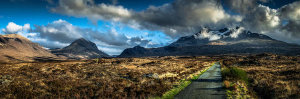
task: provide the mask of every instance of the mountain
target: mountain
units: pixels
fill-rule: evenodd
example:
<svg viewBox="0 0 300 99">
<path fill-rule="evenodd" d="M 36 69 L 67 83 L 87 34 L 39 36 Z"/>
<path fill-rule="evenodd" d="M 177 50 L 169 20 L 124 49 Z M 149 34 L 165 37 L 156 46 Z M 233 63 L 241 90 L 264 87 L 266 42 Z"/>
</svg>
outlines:
<svg viewBox="0 0 300 99">
<path fill-rule="evenodd" d="M 20 35 L 16 34 L 8 34 L 6 35 L 0 35 L 0 62 L 11 62 L 30 61 L 34 61 L 40 58 L 57 58 L 56 56 L 51 53 L 46 49 L 42 47 L 38 44 L 32 42 L 28 39 Z"/>
<path fill-rule="evenodd" d="M 199 32 L 193 35 L 189 36 L 181 37 L 176 41 L 167 46 L 158 48 L 145 48 L 138 46 L 131 48 L 125 49 L 118 57 L 135 57 L 156 56 L 172 56 L 176 55 L 183 56 L 206 55 L 232 54 L 250 54 L 265 53 L 269 53 L 289 55 L 300 55 L 300 46 L 295 44 L 291 44 L 273 39 L 269 36 L 257 33 L 253 33 L 237 26 L 236 28 L 226 28 L 218 30 L 212 30 L 205 28 Z"/>
<path fill-rule="evenodd" d="M 61 49 L 52 49 L 52 53 L 57 55 L 60 56 L 64 56 L 68 58 L 75 59 L 89 59 L 103 57 L 109 57 L 109 55 L 101 51 L 97 48 L 96 44 L 90 41 L 86 40 L 82 38 L 80 38 L 71 43 L 70 45 L 65 47 Z"/>
</svg>

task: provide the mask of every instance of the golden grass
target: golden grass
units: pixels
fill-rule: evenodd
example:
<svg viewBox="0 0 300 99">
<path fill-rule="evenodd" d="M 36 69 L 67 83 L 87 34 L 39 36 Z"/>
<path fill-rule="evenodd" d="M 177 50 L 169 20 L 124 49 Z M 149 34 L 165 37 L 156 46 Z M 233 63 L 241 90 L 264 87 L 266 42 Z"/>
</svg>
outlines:
<svg viewBox="0 0 300 99">
<path fill-rule="evenodd" d="M 144 98 L 162 96 L 167 91 L 173 88 L 173 86 L 183 79 L 187 79 L 191 74 L 195 74 L 200 70 L 206 69 L 208 63 L 210 63 L 216 59 L 205 57 L 194 57 L 179 59 L 181 57 L 161 57 L 159 58 L 121 58 L 105 59 L 99 63 L 94 60 L 82 61 L 56 62 L 32 63 L 8 64 L 1 64 L 0 69 L 0 97 L 7 98 Z"/>
<path fill-rule="evenodd" d="M 255 94 L 260 98 L 264 98 L 268 99 L 273 98 L 294 98 L 292 99 L 300 98 L 300 57 L 294 56 L 285 56 L 269 54 L 261 54 L 259 55 L 254 55 L 246 56 L 242 57 L 230 56 L 225 59 L 224 58 L 223 64 L 230 67 L 237 67 L 246 71 L 249 78 L 249 94 L 255 95 L 253 94 Z"/>
</svg>

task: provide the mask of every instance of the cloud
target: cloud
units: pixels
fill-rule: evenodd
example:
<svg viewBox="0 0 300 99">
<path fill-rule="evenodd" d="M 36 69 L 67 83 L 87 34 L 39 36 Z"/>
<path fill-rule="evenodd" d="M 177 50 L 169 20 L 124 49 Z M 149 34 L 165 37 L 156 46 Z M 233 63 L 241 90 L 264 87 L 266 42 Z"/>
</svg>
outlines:
<svg viewBox="0 0 300 99">
<path fill-rule="evenodd" d="M 142 38 L 144 37 L 131 37 L 129 41 L 132 47 L 133 46 L 139 45 L 142 46 L 146 46 L 152 41 L 150 40 L 146 40 Z"/>
<path fill-rule="evenodd" d="M 69 45 L 69 43 L 64 43 L 56 41 L 49 41 L 48 39 L 35 36 L 33 37 L 29 37 L 29 39 L 33 42 L 39 43 L 41 45 L 46 48 L 52 49 L 56 48 L 60 48 L 65 47 Z"/>
<path fill-rule="evenodd" d="M 280 17 L 279 19 L 278 13 L 276 9 L 272 9 L 266 6 L 260 5 L 256 6 L 258 7 L 253 8 L 253 10 L 248 12 L 243 19 L 241 24 L 248 29 L 254 32 L 267 32 L 276 28 L 278 28 L 279 25 L 280 27 L 281 22 Z"/>
<path fill-rule="evenodd" d="M 54 21 L 44 26 L 35 25 L 35 29 L 30 31 L 30 32 L 38 34 L 37 35 L 32 40 L 37 42 L 46 47 L 51 48 L 59 48 L 63 47 L 77 39 L 82 38 L 84 38 L 91 41 L 96 43 L 99 47 L 101 50 L 101 47 L 106 47 L 102 49 L 115 48 L 119 49 L 117 51 L 122 50 L 126 48 L 131 47 L 138 45 L 145 46 L 145 47 L 152 41 L 144 39 L 141 37 L 129 37 L 124 34 L 120 33 L 113 28 L 106 32 L 102 32 L 88 28 L 82 28 L 75 26 L 68 22 L 60 19 L 61 20 Z"/>
<path fill-rule="evenodd" d="M 193 36 L 196 38 L 202 39 L 207 38 L 211 41 L 217 40 L 221 38 L 222 37 L 213 32 L 208 30 L 207 28 L 203 28 L 201 31 L 201 33 L 198 33 Z"/>
<path fill-rule="evenodd" d="M 127 37 L 126 35 L 119 33 L 114 29 L 111 29 L 111 30 L 105 33 L 101 33 L 101 32 L 94 31 L 94 33 L 90 35 L 93 36 L 95 40 L 96 39 L 100 41 L 104 42 L 109 45 L 120 46 L 126 47 L 130 47 L 138 45 L 145 46 L 151 41 L 149 40 L 144 40 L 143 38 L 137 37 Z"/>
<path fill-rule="evenodd" d="M 70 16 L 81 17 L 86 17 L 94 21 L 92 22 L 97 23 L 97 20 L 107 20 L 120 21 L 124 21 L 131 17 L 132 13 L 132 12 L 127 9 L 122 7 L 123 6 L 108 5 L 104 4 L 104 3 L 96 5 L 93 0 L 60 0 L 59 2 L 59 6 L 55 8 L 52 8 L 51 11 L 62 14 L 66 14 Z"/>
<path fill-rule="evenodd" d="M 168 35 L 173 37 L 180 36 L 193 33 L 198 32 L 201 27 L 219 28 L 225 25 L 226 24 L 232 24 L 237 22 L 241 20 L 239 16 L 232 16 L 226 13 L 222 7 L 218 6 L 218 3 L 214 0 L 176 0 L 175 2 L 156 7 L 155 6 L 151 6 L 146 10 L 136 14 L 136 18 L 139 23 L 142 27 L 143 28 L 153 30 L 160 30 L 167 34 Z"/>
<path fill-rule="evenodd" d="M 118 0 L 111 0 L 112 4 L 114 5 L 118 4 Z"/>
<path fill-rule="evenodd" d="M 300 44 L 300 30 L 298 29 L 300 26 L 300 9 L 299 4 L 300 6 L 300 1 L 297 1 L 279 8 L 280 9 L 272 9 L 266 6 L 265 6 L 258 4 L 257 5 L 252 11 L 248 11 L 246 15 L 244 17 L 242 25 L 247 29 L 256 32 L 266 34 L 276 39 L 287 42 L 292 43 L 296 43 Z"/>
<path fill-rule="evenodd" d="M 82 38 L 85 32 L 81 29 L 63 20 L 58 20 L 53 22 L 48 24 L 49 25 L 43 26 L 35 25 L 35 30 L 31 31 L 33 32 L 37 32 L 41 38 L 45 38 L 51 41 L 56 41 L 64 43 L 69 43 L 75 40 L 75 39 Z"/>
<path fill-rule="evenodd" d="M 255 32 L 266 34 L 276 39 L 292 43 L 296 43 L 300 44 L 300 30 L 297 28 L 300 27 L 300 1 L 297 1 L 290 4 L 285 5 L 277 9 L 272 9 L 267 6 L 262 5 L 257 2 L 269 2 L 269 0 L 225 0 L 224 2 L 227 7 L 228 7 L 234 11 L 242 15 L 243 19 L 240 24 L 241 26 L 245 27 L 245 29 Z"/>
<path fill-rule="evenodd" d="M 153 47 L 160 46 L 152 43 L 151 40 L 147 40 L 142 37 L 133 36 L 133 37 L 126 36 L 125 34 L 119 33 L 116 29 L 112 28 L 108 31 L 104 32 L 102 32 L 88 28 L 82 28 L 75 26 L 68 22 L 64 20 L 59 19 L 59 20 L 54 21 L 45 25 L 34 25 L 33 29 L 30 28 L 30 24 L 25 24 L 24 26 L 18 25 L 13 22 L 11 22 L 7 25 L 5 29 L 1 29 L 5 34 L 9 34 L 14 33 L 19 34 L 29 39 L 34 42 L 38 43 L 43 46 L 50 49 L 55 48 L 60 48 L 64 47 L 68 45 L 77 39 L 82 38 L 84 38 L 91 41 L 96 43 L 99 49 L 104 49 L 105 52 L 108 52 L 108 54 L 117 54 L 121 53 L 121 51 L 129 47 L 133 47 L 138 45 L 146 47 L 150 46 Z"/>
<path fill-rule="evenodd" d="M 300 1 L 287 5 L 286 5 L 279 9 L 279 13 L 281 18 L 287 22 L 288 23 L 284 25 L 281 29 L 284 31 L 291 33 L 291 35 L 296 37 L 300 38 L 300 28 L 299 30 L 300 24 Z"/>
<path fill-rule="evenodd" d="M 51 48 L 55 48 L 62 47 L 66 46 L 66 43 L 62 43 L 57 41 L 50 41 L 45 38 L 41 38 L 40 35 L 40 33 L 35 33 L 32 31 L 36 31 L 31 29 L 30 24 L 24 24 L 24 26 L 18 25 L 13 22 L 9 22 L 5 29 L 2 29 L 2 31 L 6 34 L 18 34 L 23 36 L 29 39 L 34 42 L 38 43 L 44 46 L 44 47 Z"/>
<path fill-rule="evenodd" d="M 295 21 L 300 19 L 300 5 L 299 7 L 300 1 L 297 2 L 295 2 L 291 4 L 286 5 L 279 9 L 280 13 L 280 15 L 282 18 L 289 19 Z"/>
<path fill-rule="evenodd" d="M 175 2 L 162 5 L 163 6 L 151 6 L 147 9 L 143 11 L 139 12 L 132 11 L 125 8 L 121 6 L 110 5 L 102 3 L 100 4 L 96 4 L 91 0 L 75 0 L 77 1 L 69 0 L 60 0 L 59 5 L 51 10 L 52 12 L 78 17 L 84 17 L 88 18 L 95 23 L 99 20 L 111 21 L 116 22 L 121 22 L 130 26 L 134 28 L 140 29 L 153 30 L 158 30 L 163 32 L 172 37 L 176 37 L 184 35 L 193 33 L 197 31 L 198 33 L 200 27 L 208 26 L 219 27 L 226 24 L 233 24 L 242 19 L 238 15 L 233 16 L 225 12 L 223 8 L 218 6 L 216 0 L 176 0 Z"/>
<path fill-rule="evenodd" d="M 111 55 L 119 55 L 124 49 L 123 48 L 115 47 L 108 47 L 102 46 L 97 48 L 102 51 Z"/>
<path fill-rule="evenodd" d="M 269 2 L 269 0 L 226 0 L 222 2 L 224 2 L 225 6 L 229 7 L 231 10 L 238 13 L 243 17 L 241 22 L 240 25 L 244 27 L 248 30 L 250 30 L 253 32 L 260 32 L 258 33 L 264 32 L 262 33 L 270 32 L 270 30 L 273 30 L 277 28 L 281 25 L 281 20 L 276 9 L 272 9 L 266 6 L 260 4 L 257 2 Z"/>
<path fill-rule="evenodd" d="M 244 27 L 240 27 L 237 29 L 233 29 L 233 33 L 230 34 L 230 37 L 233 38 L 237 38 L 239 35 L 240 34 L 243 32 L 244 32 L 245 28 L 244 30 Z"/>
<path fill-rule="evenodd" d="M 258 2 L 261 2 L 266 3 L 270 1 L 271 0 L 222 0 L 222 1 L 227 8 L 228 6 L 231 10 L 240 14 L 247 14 L 248 12 L 252 12 L 254 9 L 255 8 L 259 5 Z"/>
<path fill-rule="evenodd" d="M 300 23 L 300 9 L 299 4 L 300 6 L 300 1 L 298 1 L 284 6 L 278 9 L 277 8 L 277 13 L 279 17 L 281 20 L 281 25 L 279 26 L 270 33 L 267 33 L 271 36 L 276 39 L 292 43 L 296 43 L 300 44 L 300 29 L 299 31 Z"/>
<path fill-rule="evenodd" d="M 148 30 L 160 31 L 173 38 L 177 38 L 181 36 L 190 35 L 197 32 L 204 27 L 208 27 L 213 29 L 217 29 L 225 27 L 240 26 L 245 28 L 245 30 L 266 34 L 277 39 L 289 42 L 299 42 L 300 32 L 298 28 L 300 25 L 299 18 L 300 20 L 300 5 L 299 0 L 284 6 L 277 9 L 273 9 L 267 6 L 261 5 L 261 3 L 265 3 L 273 0 L 201 0 L 175 0 L 174 2 L 165 4 L 160 6 L 150 6 L 146 9 L 138 12 L 136 11 L 130 10 L 119 5 L 113 5 L 101 3 L 102 4 L 97 4 L 92 0 L 59 0 L 58 6 L 51 9 L 53 12 L 71 16 L 87 18 L 96 24 L 99 20 L 111 22 L 119 22 L 135 29 Z M 214 39 L 219 38 L 216 36 L 210 36 Z M 120 34 L 119 37 L 127 38 Z M 224 8 L 230 8 L 226 12 Z M 115 41 L 111 43 L 117 44 Z M 113 34 L 106 34 L 111 36 Z M 119 45 L 122 45 L 121 41 Z"/>
<path fill-rule="evenodd" d="M 52 0 L 46 0 L 46 2 L 50 4 L 54 4 L 55 2 Z"/>
<path fill-rule="evenodd" d="M 12 34 L 17 33 L 23 31 L 28 31 L 30 28 L 30 24 L 24 24 L 24 26 L 22 26 L 18 25 L 13 22 L 9 22 L 5 29 L 2 29 L 2 33 L 3 32 L 6 34 Z"/>
<path fill-rule="evenodd" d="M 225 5 L 229 7 L 232 11 L 234 11 L 238 13 L 244 14 L 248 12 L 250 11 L 248 10 L 252 10 L 252 7 L 253 9 L 256 5 L 256 1 L 258 0 L 225 0 L 223 1 Z"/>
<path fill-rule="evenodd" d="M 221 39 L 224 35 L 222 34 L 226 33 L 226 31 L 224 32 L 220 32 L 218 29 L 217 31 L 208 29 L 209 28 L 203 28 L 200 33 L 194 34 L 193 36 L 198 39 L 206 39 L 206 37 L 209 41 L 213 41 Z M 227 30 L 233 32 L 228 36 L 232 38 L 237 38 L 239 35 L 240 34 L 245 31 L 244 27 L 238 27 L 234 28 L 226 28 L 230 30 Z"/>
<path fill-rule="evenodd" d="M 123 34 L 119 34 L 115 29 L 112 29 L 106 33 L 102 33 L 98 32 L 93 33 L 92 36 L 96 38 L 95 39 L 99 40 L 100 41 L 105 42 L 110 45 L 121 46 L 123 46 L 127 44 L 126 40 L 127 41 L 130 39 Z M 102 36 L 99 36 L 100 35 Z"/>
</svg>

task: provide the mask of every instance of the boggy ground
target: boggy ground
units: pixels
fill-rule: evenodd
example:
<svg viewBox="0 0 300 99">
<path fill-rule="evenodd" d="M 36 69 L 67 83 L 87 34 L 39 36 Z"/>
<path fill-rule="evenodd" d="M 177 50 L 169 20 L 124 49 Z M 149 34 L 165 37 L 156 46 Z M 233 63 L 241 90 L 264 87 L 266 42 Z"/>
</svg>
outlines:
<svg viewBox="0 0 300 99">
<path fill-rule="evenodd" d="M 144 98 L 160 96 L 165 92 L 177 85 L 180 80 L 189 78 L 196 73 L 210 66 L 215 61 L 220 59 L 213 57 L 207 57 L 203 56 L 195 57 L 176 57 L 170 56 L 168 57 L 136 58 L 118 58 L 95 60 L 56 62 L 21 63 L 9 64 L 0 64 L 0 97 L 3 98 Z"/>
<path fill-rule="evenodd" d="M 288 98 L 299 99 L 300 97 L 300 57 L 298 56 L 285 56 L 270 54 L 259 54 L 257 55 L 234 56 L 228 56 L 224 57 L 224 59 L 223 64 L 229 67 L 236 67 L 241 69 L 247 72 L 247 76 L 249 77 L 249 82 L 248 86 L 251 95 L 251 91 L 258 95 L 253 97 L 259 98 L 263 98 L 268 99 L 273 98 L 277 99 L 278 98 Z"/>
</svg>

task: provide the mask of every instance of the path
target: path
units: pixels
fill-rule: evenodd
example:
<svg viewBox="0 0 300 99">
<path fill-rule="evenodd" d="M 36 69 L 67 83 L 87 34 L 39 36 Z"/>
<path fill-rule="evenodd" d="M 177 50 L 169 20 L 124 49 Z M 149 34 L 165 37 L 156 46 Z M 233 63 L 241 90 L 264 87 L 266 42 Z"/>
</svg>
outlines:
<svg viewBox="0 0 300 99">
<path fill-rule="evenodd" d="M 216 63 L 204 73 L 196 80 L 192 81 L 192 83 L 182 91 L 174 97 L 176 98 L 174 99 L 224 99 L 226 98 L 225 91 L 222 87 L 223 82 L 222 81 L 220 65 L 219 63 Z"/>
</svg>

